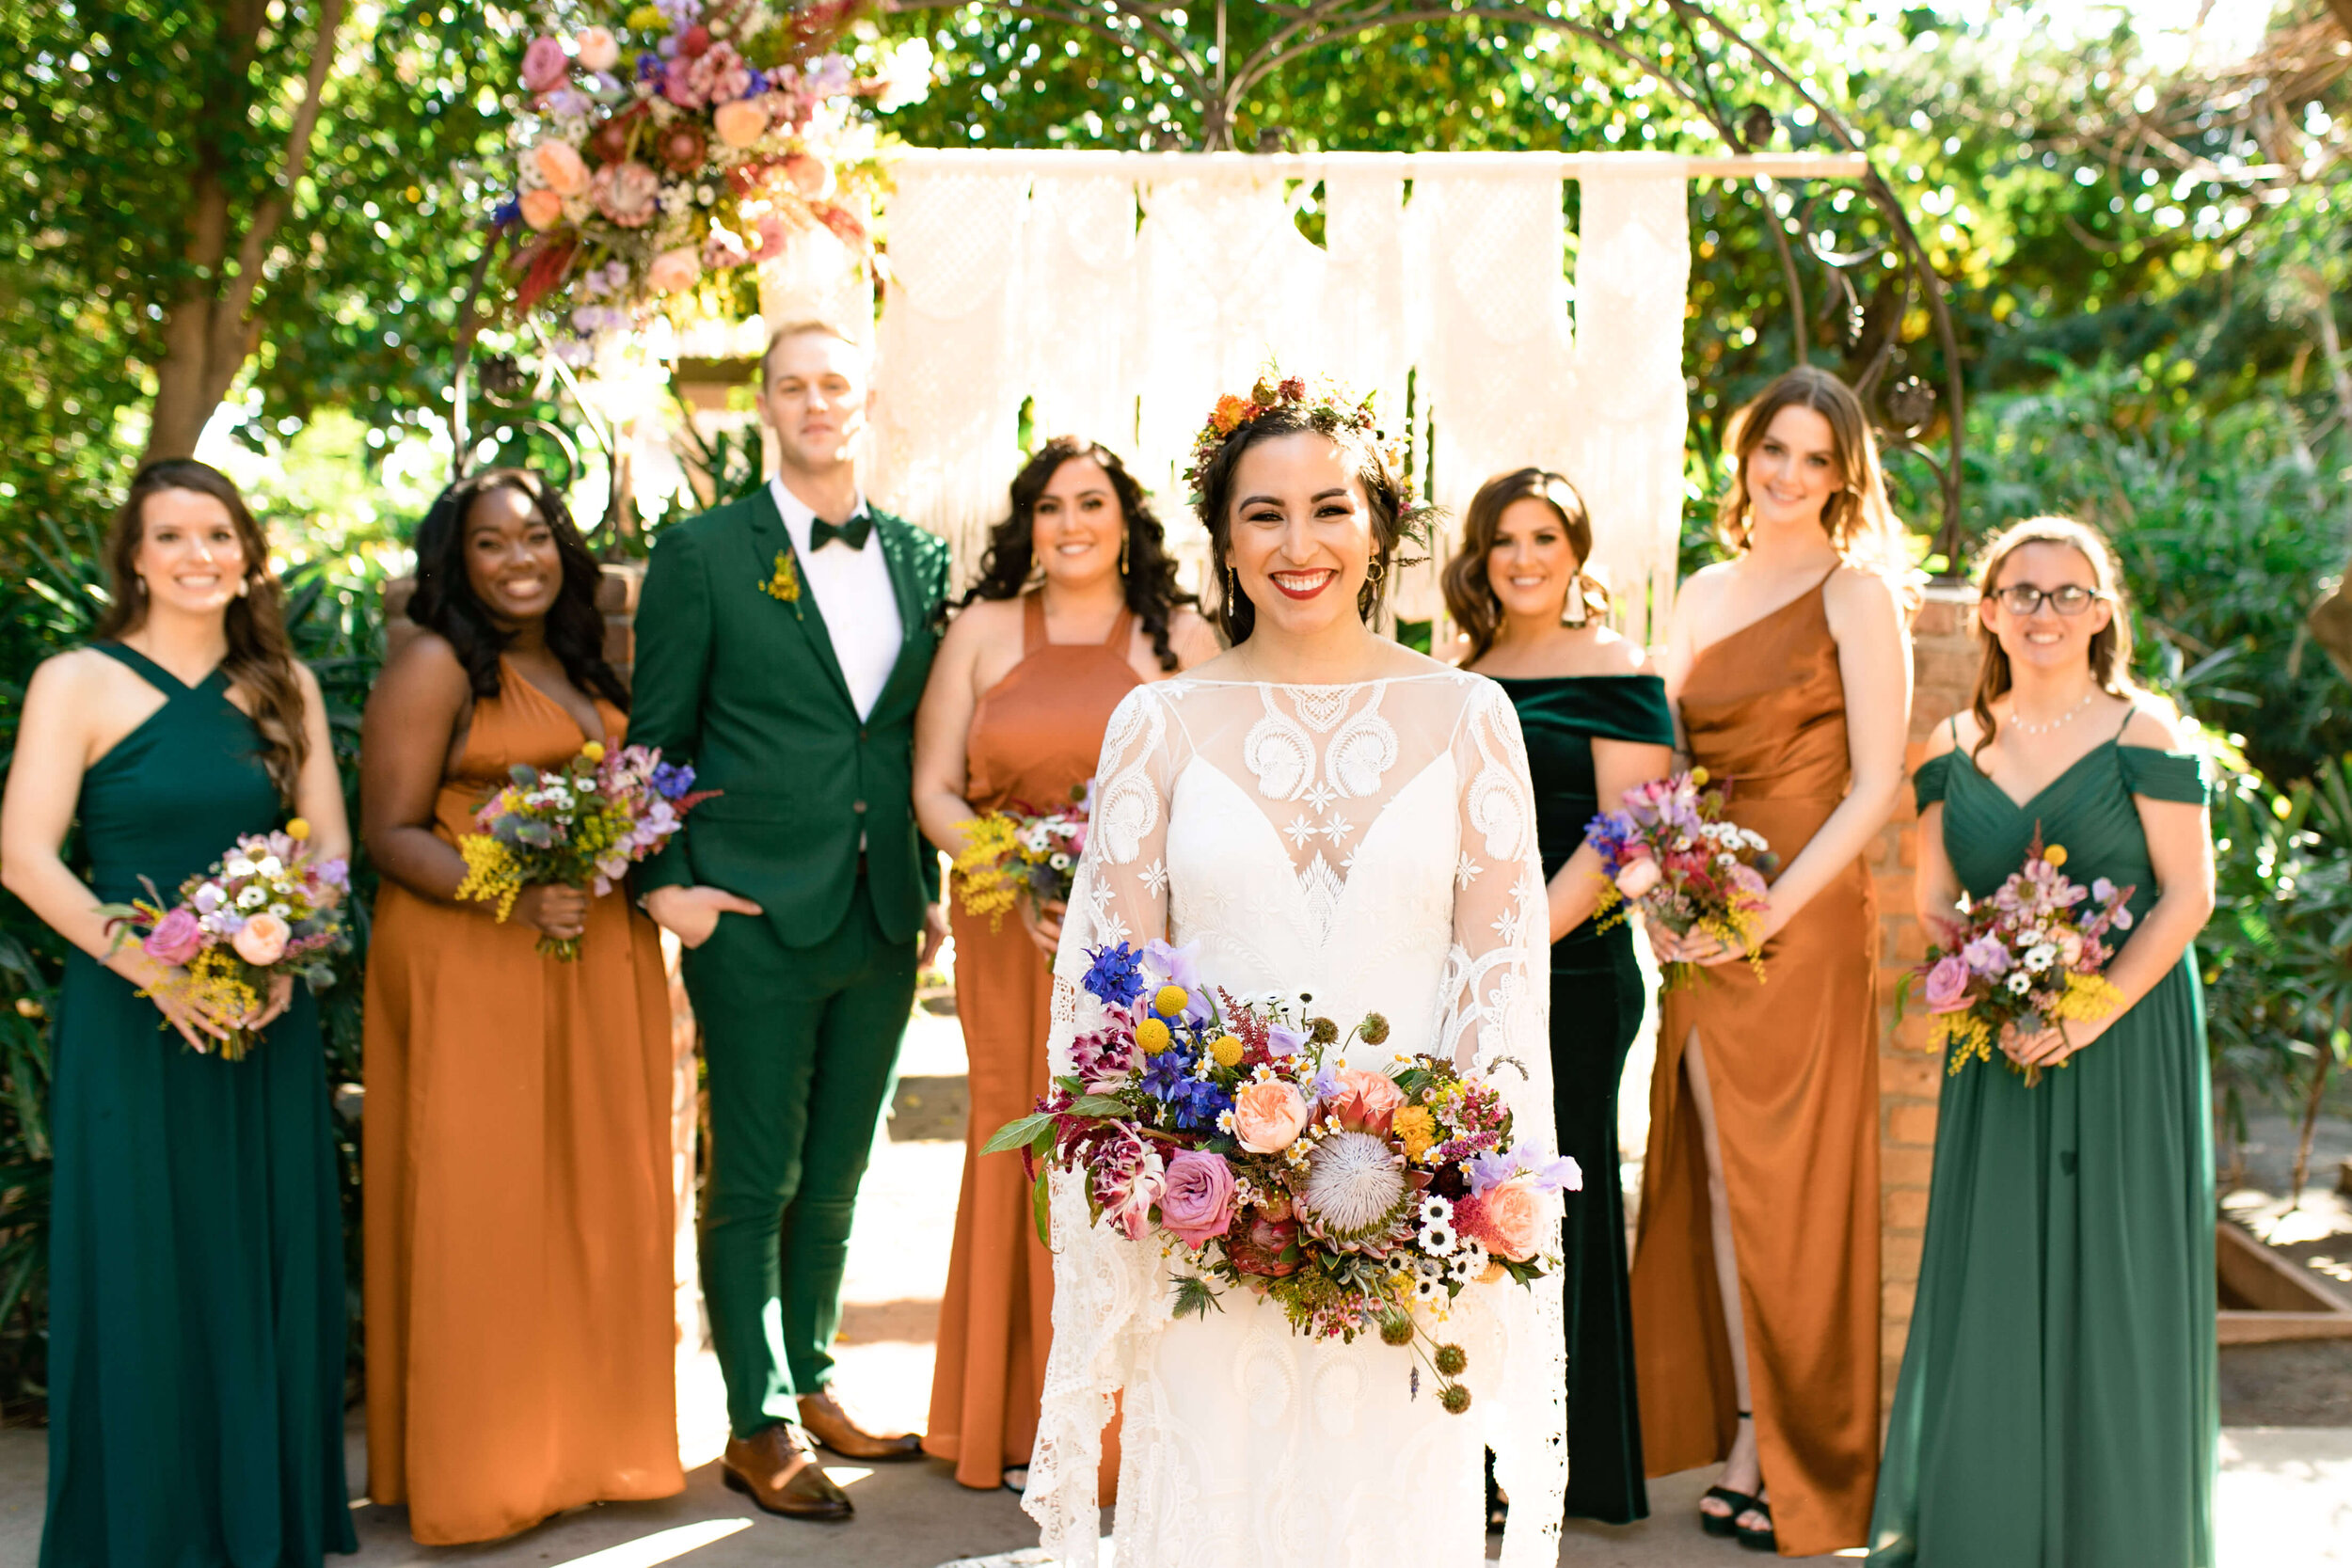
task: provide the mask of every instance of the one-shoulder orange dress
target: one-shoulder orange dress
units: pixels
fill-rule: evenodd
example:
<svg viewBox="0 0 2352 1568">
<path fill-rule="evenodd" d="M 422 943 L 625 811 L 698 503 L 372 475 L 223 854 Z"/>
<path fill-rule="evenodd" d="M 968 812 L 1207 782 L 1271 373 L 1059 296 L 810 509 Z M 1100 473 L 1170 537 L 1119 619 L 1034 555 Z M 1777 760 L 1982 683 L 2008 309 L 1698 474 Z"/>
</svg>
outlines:
<svg viewBox="0 0 2352 1568">
<path fill-rule="evenodd" d="M 1711 966 L 1701 982 L 1664 998 L 1651 1093 L 1651 1120 L 1631 1289 L 1641 1421 L 1648 1473 L 1665 1475 L 1725 1458 L 1736 1433 L 1737 1396 L 1713 1256 L 1704 1142 L 1681 1068 L 1686 1040 L 1695 1031 L 1704 1051 L 1728 1196 L 1760 1462 L 1781 1554 L 1805 1557 L 1866 1544 L 1876 1477 L 1880 1411 L 1877 915 L 1868 868 L 1857 857 L 1765 944 L 1763 982 L 1742 962 Z M 1851 781 L 1844 686 L 1820 589 L 1701 650 L 1678 699 L 1693 761 L 1728 786 L 1728 816 L 1764 836 L 1785 867 L 1839 805 Z"/>
<path fill-rule="evenodd" d="M 956 994 L 969 1064 L 969 1122 L 948 1281 L 942 1309 L 925 1450 L 956 1463 L 956 1479 L 967 1487 L 996 1488 L 1004 1467 L 1028 1464 L 1037 1428 L 1051 1327 L 1052 1262 L 1032 1220 L 1030 1193 L 1018 1152 L 983 1156 L 978 1151 L 996 1129 L 1028 1113 L 1049 1085 L 1046 1053 L 1052 981 L 1047 958 L 1010 912 L 993 927 L 988 916 L 973 916 L 951 895 Z M 1025 599 L 1024 659 L 978 700 L 968 733 L 966 800 L 980 814 L 1008 808 L 1039 815 L 1061 806 L 1094 774 L 1111 711 L 1140 680 L 1126 658 L 1133 615 L 1123 610 L 1103 644 L 1047 641 L 1041 598 L 1033 593 Z M 1115 1426 L 1104 1435 L 1104 1485 L 1118 1473 Z"/>
<path fill-rule="evenodd" d="M 683 1490 L 675 1417 L 669 1003 L 657 930 L 619 889 L 593 902 L 576 962 L 539 956 L 533 927 L 498 921 L 485 906 L 428 902 L 386 880 L 377 900 L 366 978 L 364 1154 L 369 1495 L 376 1504 L 407 1503 L 413 1537 L 429 1545 L 494 1540 L 590 1501 L 664 1497 Z M 557 767 L 586 742 L 573 715 L 502 660 L 501 696 L 476 702 L 460 761 L 438 793 L 436 833 L 453 843 L 512 766 Z M 626 718 L 600 702 L 606 745 L 619 744 Z"/>
</svg>

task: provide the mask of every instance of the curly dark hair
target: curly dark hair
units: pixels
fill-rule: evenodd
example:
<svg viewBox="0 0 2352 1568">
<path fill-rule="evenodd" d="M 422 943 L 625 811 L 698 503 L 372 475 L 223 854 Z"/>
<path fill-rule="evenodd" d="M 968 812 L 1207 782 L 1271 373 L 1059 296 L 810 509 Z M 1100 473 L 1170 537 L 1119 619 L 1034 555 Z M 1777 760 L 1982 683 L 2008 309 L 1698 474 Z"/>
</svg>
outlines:
<svg viewBox="0 0 2352 1568">
<path fill-rule="evenodd" d="M 500 627 L 476 594 L 466 567 L 466 518 L 475 499 L 498 488 L 513 489 L 524 497 L 554 535 L 562 568 L 562 586 L 545 619 L 545 641 L 575 686 L 628 710 L 628 689 L 602 656 L 606 623 L 596 602 L 602 571 L 586 547 L 559 493 L 536 473 L 521 468 L 492 468 L 476 472 L 445 487 L 418 526 L 413 543 L 417 558 L 415 588 L 406 611 L 411 621 L 447 640 L 465 667 L 476 700 L 492 699 L 501 693 L 499 657 L 514 638 Z"/>
<path fill-rule="evenodd" d="M 992 530 L 976 583 L 958 604 L 959 610 L 977 601 L 1019 598 L 1027 584 L 1034 562 L 1034 513 L 1037 502 L 1064 462 L 1089 457 L 1104 469 L 1119 500 L 1126 530 L 1124 600 L 1149 636 L 1163 671 L 1175 672 L 1180 661 L 1169 641 L 1170 620 L 1178 607 L 1198 605 L 1199 598 L 1177 586 L 1177 564 L 1166 550 L 1164 527 L 1150 508 L 1146 493 L 1115 453 L 1100 444 L 1068 434 L 1048 439 L 1013 478 L 1009 489 L 1010 514 Z"/>
<path fill-rule="evenodd" d="M 1230 643 L 1239 645 L 1254 631 L 1255 607 L 1228 573 L 1234 474 L 1242 454 L 1257 443 L 1309 431 L 1329 438 L 1351 459 L 1373 515 L 1375 545 L 1371 572 L 1357 597 L 1359 615 L 1369 622 L 1375 614 L 1398 568 L 1421 562 L 1400 553 L 1406 545 L 1424 542 L 1439 512 L 1434 506 L 1412 499 L 1401 475 L 1391 473 L 1381 452 L 1378 435 L 1346 423 L 1327 411 L 1294 402 L 1265 409 L 1233 430 L 1200 467 L 1193 507 L 1210 537 L 1212 570 L 1222 585 L 1216 613 L 1218 626 Z"/>
</svg>

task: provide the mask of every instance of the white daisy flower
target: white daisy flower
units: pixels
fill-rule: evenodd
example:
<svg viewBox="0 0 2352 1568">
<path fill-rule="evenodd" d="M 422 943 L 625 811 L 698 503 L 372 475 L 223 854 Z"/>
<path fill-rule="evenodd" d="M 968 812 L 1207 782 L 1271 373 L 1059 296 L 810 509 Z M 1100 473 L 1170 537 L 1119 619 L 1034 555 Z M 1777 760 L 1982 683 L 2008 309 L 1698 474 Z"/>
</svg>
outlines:
<svg viewBox="0 0 2352 1568">
<path fill-rule="evenodd" d="M 1420 1203 L 1419 1217 L 1423 1224 L 1438 1223 L 1450 1223 L 1453 1212 L 1452 1202 L 1440 1195 L 1433 1193 L 1424 1196 Z"/>
<path fill-rule="evenodd" d="M 1426 1221 L 1421 1227 L 1418 1236 L 1419 1244 L 1427 1252 L 1438 1257 L 1443 1257 L 1453 1252 L 1457 1244 L 1457 1237 L 1449 1221 Z"/>
</svg>

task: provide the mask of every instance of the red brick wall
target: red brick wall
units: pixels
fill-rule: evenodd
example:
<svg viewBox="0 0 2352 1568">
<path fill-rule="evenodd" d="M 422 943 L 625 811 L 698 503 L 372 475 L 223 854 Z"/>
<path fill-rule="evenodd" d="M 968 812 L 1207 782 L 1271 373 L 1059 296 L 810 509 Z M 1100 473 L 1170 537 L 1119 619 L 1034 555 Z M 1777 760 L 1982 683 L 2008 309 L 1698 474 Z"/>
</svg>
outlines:
<svg viewBox="0 0 2352 1568">
<path fill-rule="evenodd" d="M 1913 1309 L 1926 1212 L 1942 1062 L 1925 1050 L 1925 1019 L 1915 1013 L 1898 1027 L 1893 1022 L 1893 990 L 1903 972 L 1924 956 L 1924 935 L 1913 912 L 1917 844 L 1916 814 L 1907 786 L 1897 813 L 1868 855 L 1877 890 L 1882 935 L 1881 981 L 1886 1024 L 1881 1045 L 1883 1402 L 1890 1402 Z M 1966 589 L 1932 588 L 1913 626 L 1915 688 L 1907 767 L 1916 768 L 1931 729 L 1971 700 L 1979 656 L 1966 629 L 1973 619 L 1974 594 Z"/>
</svg>

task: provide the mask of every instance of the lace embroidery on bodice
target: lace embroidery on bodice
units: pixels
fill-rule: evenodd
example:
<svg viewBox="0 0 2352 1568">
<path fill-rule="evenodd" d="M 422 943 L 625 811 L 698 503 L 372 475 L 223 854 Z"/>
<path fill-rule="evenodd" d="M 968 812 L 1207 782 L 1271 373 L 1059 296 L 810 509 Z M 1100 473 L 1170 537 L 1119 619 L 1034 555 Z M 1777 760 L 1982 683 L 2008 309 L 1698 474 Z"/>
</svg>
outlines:
<svg viewBox="0 0 2352 1568">
<path fill-rule="evenodd" d="M 1389 1018 L 1391 1036 L 1361 1065 L 1385 1065 L 1391 1053 L 1430 1052 L 1482 1065 L 1511 1101 L 1521 1138 L 1548 1148 L 1554 1140 L 1546 1014 L 1548 919 L 1525 754 L 1514 708 L 1493 682 L 1432 665 L 1428 673 L 1350 686 L 1293 687 L 1178 679 L 1131 691 L 1111 719 L 1096 780 L 1093 834 L 1077 872 L 1057 962 L 1049 1051 L 1057 1073 L 1097 1006 L 1076 985 L 1093 947 L 1161 938 L 1200 946 L 1203 975 L 1236 991 L 1306 991 L 1343 1027 L 1375 1009 Z M 1057 1178 L 1052 1196 L 1057 1283 L 1054 1338 L 1027 1504 L 1057 1560 L 1092 1565 L 1100 1431 L 1111 1389 L 1126 1389 L 1118 1561 L 1152 1567 L 1195 1556 L 1181 1541 L 1250 1542 L 1239 1520 L 1263 1507 L 1337 1497 L 1345 1486 L 1462 1495 L 1461 1518 L 1476 1520 L 1477 1454 L 1489 1444 L 1516 1507 L 1503 1560 L 1551 1562 L 1566 1467 L 1559 1284 L 1479 1291 L 1477 1332 L 1492 1336 L 1476 1415 L 1458 1422 L 1427 1407 L 1390 1408 L 1387 1384 L 1364 1395 L 1362 1426 L 1376 1458 L 1332 1448 L 1333 1421 L 1356 1419 L 1323 1397 L 1277 1420 L 1264 1379 L 1202 1400 L 1185 1368 L 1232 1365 L 1325 1389 L 1373 1386 L 1377 1345 L 1327 1346 L 1292 1339 L 1275 1308 L 1237 1300 L 1213 1323 L 1169 1335 L 1166 1272 L 1156 1249 L 1092 1227 L 1077 1184 Z M 1219 1451 L 1221 1428 L 1246 1429 L 1261 1465 L 1237 1484 Z M 1267 1562 L 1356 1561 L 1343 1529 L 1311 1554 L 1290 1545 Z M 1359 1515 L 1384 1554 L 1400 1544 L 1394 1513 L 1379 1508 Z M 1484 1536 L 1431 1535 L 1444 1562 Z M 1443 1477 L 1422 1481 L 1402 1457 L 1408 1449 Z M 1228 1562 L 1254 1561 L 1272 1538 L 1261 1537 Z"/>
</svg>

